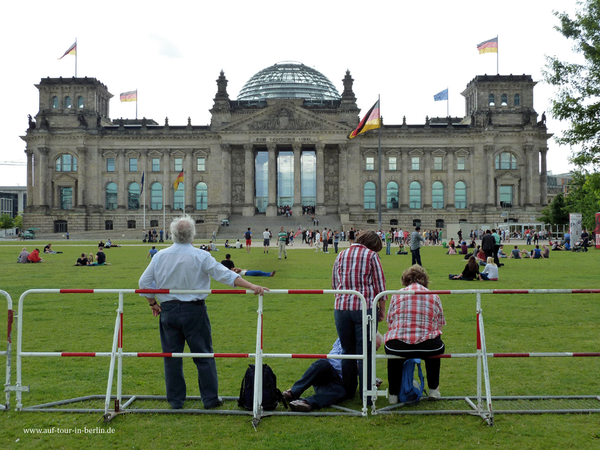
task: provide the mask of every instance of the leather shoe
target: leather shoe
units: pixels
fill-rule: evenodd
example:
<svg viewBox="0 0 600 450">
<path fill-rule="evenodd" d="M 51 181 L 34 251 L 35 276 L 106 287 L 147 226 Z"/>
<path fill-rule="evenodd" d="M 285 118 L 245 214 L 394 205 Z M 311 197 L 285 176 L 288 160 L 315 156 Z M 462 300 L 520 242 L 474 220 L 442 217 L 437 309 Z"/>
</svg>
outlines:
<svg viewBox="0 0 600 450">
<path fill-rule="evenodd" d="M 286 389 L 282 394 L 283 398 L 288 402 L 295 400 L 297 397 L 293 395 L 292 390 L 290 389 Z"/>
<path fill-rule="evenodd" d="M 299 399 L 293 401 L 289 403 L 290 407 L 291 410 L 297 412 L 310 412 L 312 409 L 311 405 L 305 400 L 303 399 Z"/>
</svg>

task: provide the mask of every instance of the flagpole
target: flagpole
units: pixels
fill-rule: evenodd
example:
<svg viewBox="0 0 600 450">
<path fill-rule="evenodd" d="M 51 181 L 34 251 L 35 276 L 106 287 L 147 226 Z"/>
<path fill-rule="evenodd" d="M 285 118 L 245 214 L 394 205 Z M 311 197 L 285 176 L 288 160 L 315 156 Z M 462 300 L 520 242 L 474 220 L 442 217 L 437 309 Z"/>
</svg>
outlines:
<svg viewBox="0 0 600 450">
<path fill-rule="evenodd" d="M 75 55 L 75 78 L 77 78 L 77 64 L 78 52 L 77 43 L 77 39 L 76 37 L 75 46 L 75 50 L 76 48 Z"/>
<path fill-rule="evenodd" d="M 499 43 L 498 34 L 496 39 L 497 41 L 497 75 L 499 75 Z"/>
<path fill-rule="evenodd" d="M 380 94 L 378 95 L 379 115 L 379 131 L 378 154 L 378 194 L 377 192 L 378 198 L 378 222 L 379 230 L 382 230 L 382 204 L 381 195 L 382 191 L 381 186 L 382 181 L 381 178 L 381 131 L 382 127 L 381 118 L 381 111 Z"/>
<path fill-rule="evenodd" d="M 166 183 L 163 183 L 163 230 L 166 229 L 166 204 L 165 189 Z"/>
<path fill-rule="evenodd" d="M 447 95 L 447 117 L 450 117 L 449 110 L 449 88 L 447 87 L 448 94 Z"/>
<path fill-rule="evenodd" d="M 135 101 L 136 105 L 136 121 L 138 117 L 138 90 L 136 87 L 136 103 Z"/>
</svg>

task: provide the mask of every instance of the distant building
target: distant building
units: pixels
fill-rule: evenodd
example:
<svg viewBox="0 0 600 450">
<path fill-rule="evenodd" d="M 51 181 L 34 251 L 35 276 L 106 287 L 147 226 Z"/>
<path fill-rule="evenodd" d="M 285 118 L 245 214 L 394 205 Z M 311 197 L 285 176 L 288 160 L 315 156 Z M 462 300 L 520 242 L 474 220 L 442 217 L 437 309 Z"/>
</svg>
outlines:
<svg viewBox="0 0 600 450">
<path fill-rule="evenodd" d="M 502 221 L 502 214 L 509 209 L 511 218 L 528 218 L 547 204 L 546 157 L 550 135 L 533 108 L 533 89 L 536 84 L 529 75 L 475 76 L 464 90 L 466 112 L 462 118 L 426 118 L 419 124 L 385 124 L 381 130 L 381 168 L 378 156 L 379 130 L 373 130 L 348 140 L 348 136 L 361 119 L 349 70 L 344 76 L 342 95 L 328 79 L 316 70 L 298 63 L 281 63 L 262 70 L 250 79 L 242 89 L 237 100 L 230 100 L 224 73 L 219 75 L 209 126 L 175 125 L 144 119 L 134 121 L 109 118 L 109 89 L 95 78 L 45 78 L 38 83 L 39 109 L 25 136 L 28 170 L 26 226 L 50 232 L 159 227 L 184 211 L 197 220 L 200 234 L 209 234 L 232 215 L 274 217 L 288 205 L 296 217 L 308 208 L 318 217 L 337 214 L 344 227 L 373 227 L 378 221 L 378 202 L 382 204 L 382 226 L 441 228 L 451 222 L 490 223 Z M 175 191 L 174 182 L 182 171 L 184 179 Z M 379 171 L 381 171 L 381 195 L 378 200 Z"/>
<path fill-rule="evenodd" d="M 548 172 L 547 176 L 548 182 L 548 186 L 547 203 L 550 204 L 553 200 L 555 196 L 561 193 L 566 197 L 570 193 L 572 178 L 572 173 L 554 174 Z"/>
<path fill-rule="evenodd" d="M 23 214 L 27 202 L 26 187 L 12 187 L 0 186 L 0 215 L 8 214 L 11 218 L 15 218 L 19 214 Z M 18 231 L 15 229 L 10 229 L 6 230 L 2 230 L 2 235 L 14 235 Z"/>
</svg>

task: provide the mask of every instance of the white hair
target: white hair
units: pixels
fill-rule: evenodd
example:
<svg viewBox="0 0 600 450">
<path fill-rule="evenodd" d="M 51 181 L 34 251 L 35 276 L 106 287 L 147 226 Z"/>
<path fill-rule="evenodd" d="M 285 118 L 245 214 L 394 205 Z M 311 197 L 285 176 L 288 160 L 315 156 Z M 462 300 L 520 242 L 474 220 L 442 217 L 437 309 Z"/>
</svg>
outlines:
<svg viewBox="0 0 600 450">
<path fill-rule="evenodd" d="M 195 227 L 195 221 L 188 215 L 176 218 L 171 222 L 170 227 L 172 238 L 175 243 L 184 244 L 192 243 L 196 232 Z"/>
</svg>

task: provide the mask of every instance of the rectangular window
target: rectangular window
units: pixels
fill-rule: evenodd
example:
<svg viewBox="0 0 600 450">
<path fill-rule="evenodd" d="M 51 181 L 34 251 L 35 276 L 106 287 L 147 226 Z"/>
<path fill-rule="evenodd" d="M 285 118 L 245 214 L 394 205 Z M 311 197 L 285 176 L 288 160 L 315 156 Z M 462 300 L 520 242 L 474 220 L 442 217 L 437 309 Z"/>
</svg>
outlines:
<svg viewBox="0 0 600 450">
<path fill-rule="evenodd" d="M 420 157 L 418 156 L 414 156 L 412 157 L 411 158 L 411 170 L 416 171 L 420 170 Z"/>
<path fill-rule="evenodd" d="M 197 171 L 205 171 L 205 162 L 206 162 L 204 157 L 198 157 L 197 160 Z"/>
<path fill-rule="evenodd" d="M 464 156 L 457 156 L 456 161 L 457 162 L 456 169 L 459 170 L 466 170 L 466 157 Z"/>
<path fill-rule="evenodd" d="M 499 199 L 501 207 L 509 208 L 513 206 L 513 185 L 500 185 L 499 188 Z"/>
<path fill-rule="evenodd" d="M 174 159 L 174 170 L 177 172 L 181 172 L 183 169 L 183 158 L 177 157 L 175 158 Z"/>
<path fill-rule="evenodd" d="M 160 158 L 152 158 L 152 170 L 153 172 L 157 172 L 160 171 Z"/>
<path fill-rule="evenodd" d="M 375 169 L 374 166 L 374 157 L 366 157 L 366 165 L 365 169 L 368 171 L 372 171 Z"/>
<path fill-rule="evenodd" d="M 439 171 L 443 170 L 443 157 L 441 156 L 434 156 L 434 170 Z"/>
<path fill-rule="evenodd" d="M 388 170 L 392 171 L 396 171 L 397 169 L 397 157 L 393 156 L 391 156 L 390 158 L 389 156 L 389 161 Z"/>
<path fill-rule="evenodd" d="M 115 172 L 115 159 L 113 158 L 107 158 L 107 172 Z"/>
<path fill-rule="evenodd" d="M 132 172 L 137 172 L 137 166 L 138 162 L 137 158 L 130 158 L 129 161 L 129 171 Z"/>
</svg>

